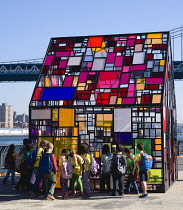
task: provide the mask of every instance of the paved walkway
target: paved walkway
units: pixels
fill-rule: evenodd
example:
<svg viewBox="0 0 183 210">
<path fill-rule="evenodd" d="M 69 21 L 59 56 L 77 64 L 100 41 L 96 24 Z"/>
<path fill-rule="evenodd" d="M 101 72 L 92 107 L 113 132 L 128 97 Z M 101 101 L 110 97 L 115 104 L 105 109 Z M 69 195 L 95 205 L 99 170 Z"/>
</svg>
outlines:
<svg viewBox="0 0 183 210">
<path fill-rule="evenodd" d="M 54 201 L 48 201 L 43 198 L 36 198 L 32 197 L 28 194 L 24 194 L 13 189 L 13 186 L 8 184 L 4 186 L 4 185 L 0 184 L 0 210 L 8 209 L 6 210 L 17 209 L 19 210 L 24 209 L 54 209 L 77 210 L 85 210 L 96 209 L 101 210 L 105 209 L 114 210 L 116 209 L 131 210 L 183 210 L 183 172 L 182 168 L 183 162 L 183 158 L 180 158 L 179 161 L 180 168 L 178 181 L 174 183 L 172 187 L 165 193 L 151 193 L 149 197 L 143 199 L 139 199 L 137 195 L 125 195 L 124 198 L 107 196 L 104 194 L 99 194 L 101 195 L 94 194 L 90 199 L 84 200 L 79 197 L 79 198 L 70 197 L 62 201 L 60 194 L 60 190 L 56 191 L 56 196 L 58 198 Z M 2 177 L 0 177 L 0 183 L 2 183 Z"/>
</svg>

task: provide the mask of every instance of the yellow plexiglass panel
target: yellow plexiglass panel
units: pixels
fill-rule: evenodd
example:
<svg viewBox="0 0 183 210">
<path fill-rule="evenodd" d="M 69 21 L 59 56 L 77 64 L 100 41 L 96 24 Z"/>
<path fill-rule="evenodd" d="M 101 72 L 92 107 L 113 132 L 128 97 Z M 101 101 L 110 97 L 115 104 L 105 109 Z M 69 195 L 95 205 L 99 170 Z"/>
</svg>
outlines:
<svg viewBox="0 0 183 210">
<path fill-rule="evenodd" d="M 86 128 L 85 123 L 86 122 L 79 122 L 79 130 L 85 131 Z"/>
<path fill-rule="evenodd" d="M 146 39 L 146 44 L 149 44 L 147 45 L 151 44 L 151 39 Z"/>
<path fill-rule="evenodd" d="M 145 86 L 145 79 L 143 78 L 139 78 L 141 79 L 137 79 L 136 88 L 138 90 L 144 90 Z"/>
<path fill-rule="evenodd" d="M 73 87 L 76 87 L 77 86 L 78 78 L 79 77 L 74 77 L 73 82 Z"/>
<path fill-rule="evenodd" d="M 152 103 L 161 103 L 161 94 L 154 94 L 152 99 Z"/>
<path fill-rule="evenodd" d="M 57 159 L 58 161 L 58 159 L 61 155 L 61 150 L 64 149 L 68 149 L 73 150 L 76 154 L 78 151 L 77 152 L 78 148 L 77 150 L 78 146 L 78 138 L 76 137 L 55 137 L 54 140 L 54 154 L 56 155 Z"/>
<path fill-rule="evenodd" d="M 164 66 L 165 64 L 165 60 L 160 60 L 160 66 Z"/>
<path fill-rule="evenodd" d="M 75 127 L 73 129 L 73 136 L 78 136 L 78 129 L 79 128 Z"/>
<path fill-rule="evenodd" d="M 49 78 L 45 78 L 45 87 L 50 87 L 50 82 Z"/>
<path fill-rule="evenodd" d="M 162 44 L 162 39 L 152 39 L 152 44 Z"/>
<path fill-rule="evenodd" d="M 161 138 L 156 138 L 155 140 L 155 144 L 161 144 Z"/>
<path fill-rule="evenodd" d="M 117 104 L 122 104 L 122 98 L 118 98 L 117 100 Z"/>
<path fill-rule="evenodd" d="M 62 127 L 73 127 L 74 125 L 74 109 L 59 109 L 59 126 Z"/>
<path fill-rule="evenodd" d="M 58 121 L 58 109 L 53 109 L 52 112 L 52 121 Z"/>
<path fill-rule="evenodd" d="M 155 150 L 161 150 L 161 145 L 155 145 Z"/>
<path fill-rule="evenodd" d="M 104 114 L 104 126 L 112 126 L 112 114 Z"/>
<path fill-rule="evenodd" d="M 162 38 L 162 33 L 152 33 L 147 35 L 147 39 L 153 39 L 156 38 L 154 39 Z"/>
<path fill-rule="evenodd" d="M 147 183 L 148 184 L 162 184 L 162 169 L 151 169 L 150 172 L 150 178 Z"/>
<path fill-rule="evenodd" d="M 95 152 L 95 157 L 98 158 L 100 157 L 100 152 L 96 151 L 98 152 Z"/>
</svg>

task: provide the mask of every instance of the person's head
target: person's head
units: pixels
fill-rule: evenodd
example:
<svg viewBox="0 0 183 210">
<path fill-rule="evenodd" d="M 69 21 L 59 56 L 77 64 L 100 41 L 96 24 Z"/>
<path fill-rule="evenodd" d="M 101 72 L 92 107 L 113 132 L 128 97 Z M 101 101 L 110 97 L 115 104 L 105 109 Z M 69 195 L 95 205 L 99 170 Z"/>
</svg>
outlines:
<svg viewBox="0 0 183 210">
<path fill-rule="evenodd" d="M 23 138 L 23 144 L 25 147 L 28 143 L 29 145 L 29 139 L 25 138 L 24 140 Z"/>
<path fill-rule="evenodd" d="M 87 143 L 83 143 L 82 145 L 81 143 L 80 150 L 80 154 L 85 154 L 90 152 L 90 151 L 89 147 Z"/>
<path fill-rule="evenodd" d="M 33 151 L 33 145 L 29 144 L 27 144 L 25 148 L 26 152 Z"/>
<path fill-rule="evenodd" d="M 42 140 L 40 143 L 40 147 L 42 147 L 43 149 L 47 149 L 46 148 L 48 141 L 46 140 Z"/>
<path fill-rule="evenodd" d="M 116 151 L 118 152 L 122 152 L 124 147 L 122 144 L 117 144 L 116 147 Z"/>
<path fill-rule="evenodd" d="M 137 149 L 140 151 L 144 150 L 144 144 L 142 142 L 138 142 L 137 145 Z"/>
<path fill-rule="evenodd" d="M 69 149 L 68 151 L 68 155 L 72 157 L 74 156 L 74 152 L 73 151 Z"/>
<path fill-rule="evenodd" d="M 130 148 L 125 148 L 125 153 L 128 157 L 131 153 L 131 152 Z"/>
<path fill-rule="evenodd" d="M 52 151 L 53 151 L 53 147 L 54 147 L 52 143 L 50 143 L 50 142 L 46 144 L 46 150 L 49 151 L 47 150 Z"/>
<path fill-rule="evenodd" d="M 12 143 L 9 147 L 8 152 L 14 152 L 15 148 L 15 145 L 13 144 Z"/>
<path fill-rule="evenodd" d="M 110 153 L 110 149 L 108 144 L 105 144 L 102 149 L 102 154 L 106 154 Z"/>
<path fill-rule="evenodd" d="M 62 152 L 62 156 L 66 156 L 68 154 L 68 150 L 66 149 L 62 149 L 61 154 Z"/>
</svg>

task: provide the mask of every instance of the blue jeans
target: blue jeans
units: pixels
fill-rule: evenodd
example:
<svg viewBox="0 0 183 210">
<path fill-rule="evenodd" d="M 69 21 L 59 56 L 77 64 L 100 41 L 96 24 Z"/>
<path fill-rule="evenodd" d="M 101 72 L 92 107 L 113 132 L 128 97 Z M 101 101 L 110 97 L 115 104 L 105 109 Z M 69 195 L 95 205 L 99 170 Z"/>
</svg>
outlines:
<svg viewBox="0 0 183 210">
<path fill-rule="evenodd" d="M 15 169 L 7 169 L 7 172 L 4 178 L 8 179 L 8 178 L 11 173 L 11 184 L 14 184 L 15 180 Z"/>
<path fill-rule="evenodd" d="M 63 179 L 62 176 L 60 181 L 62 189 L 63 195 L 67 194 L 68 188 L 68 179 Z"/>
<path fill-rule="evenodd" d="M 135 193 L 139 193 L 139 192 L 136 181 L 132 174 L 133 173 L 129 173 L 127 182 L 126 187 L 126 192 L 129 193 L 130 191 L 131 186 L 133 186 L 134 190 Z"/>
<path fill-rule="evenodd" d="M 90 180 L 90 170 L 86 171 L 85 170 L 82 178 L 83 188 L 83 189 L 86 196 L 90 197 L 91 196 L 90 191 L 90 182 L 89 184 Z"/>
<path fill-rule="evenodd" d="M 119 195 L 123 195 L 124 193 L 124 175 L 118 175 L 114 174 L 112 175 L 113 179 L 113 193 L 114 195 L 118 195 L 117 189 L 118 190 L 119 188 Z"/>
</svg>

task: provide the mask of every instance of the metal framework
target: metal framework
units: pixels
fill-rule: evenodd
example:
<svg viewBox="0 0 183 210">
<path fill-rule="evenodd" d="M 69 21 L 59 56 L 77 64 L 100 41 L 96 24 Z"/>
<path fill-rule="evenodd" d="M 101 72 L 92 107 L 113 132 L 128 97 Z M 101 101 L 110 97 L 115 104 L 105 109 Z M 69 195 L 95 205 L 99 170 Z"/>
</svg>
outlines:
<svg viewBox="0 0 183 210">
<path fill-rule="evenodd" d="M 104 35 L 100 36 L 65 37 L 52 38 L 48 47 L 42 70 L 34 90 L 29 107 L 30 125 L 30 139 L 34 142 L 39 143 L 43 138 L 54 143 L 54 153 L 59 159 L 61 149 L 66 148 L 77 152 L 81 143 L 85 142 L 89 144 L 91 151 L 100 164 L 102 152 L 102 148 L 104 144 L 108 144 L 113 152 L 116 144 L 121 143 L 126 147 L 131 148 L 136 155 L 138 151 L 136 146 L 138 142 L 143 142 L 145 146 L 145 151 L 153 156 L 154 160 L 154 165 L 151 171 L 151 177 L 148 182 L 148 190 L 161 192 L 165 192 L 177 178 L 176 157 L 176 121 L 174 85 L 174 77 L 171 58 L 170 36 L 169 32 L 129 34 Z M 100 188 L 100 175 L 92 180 L 95 188 Z"/>
</svg>

